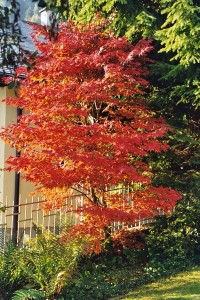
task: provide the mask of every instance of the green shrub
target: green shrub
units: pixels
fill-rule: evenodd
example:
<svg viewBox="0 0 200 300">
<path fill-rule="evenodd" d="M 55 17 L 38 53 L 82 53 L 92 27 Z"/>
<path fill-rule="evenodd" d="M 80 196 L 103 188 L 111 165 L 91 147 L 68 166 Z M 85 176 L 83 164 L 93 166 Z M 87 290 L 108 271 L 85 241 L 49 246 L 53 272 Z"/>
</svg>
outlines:
<svg viewBox="0 0 200 300">
<path fill-rule="evenodd" d="M 25 281 L 25 278 L 22 273 L 17 263 L 19 256 L 19 251 L 12 243 L 8 243 L 6 248 L 0 250 L 0 300 L 10 300 L 11 295 L 14 291 L 22 286 Z"/>
<path fill-rule="evenodd" d="M 176 210 L 169 216 L 161 216 L 156 218 L 156 222 L 151 226 L 149 234 L 146 239 L 148 248 L 149 263 L 146 269 L 147 272 L 150 276 L 155 277 L 163 275 L 168 275 L 176 271 L 183 269 L 191 264 L 196 264 L 200 262 L 200 207 L 198 201 L 194 201 L 189 203 L 184 200 L 182 200 L 177 206 Z"/>
<path fill-rule="evenodd" d="M 44 233 L 40 233 L 36 238 L 32 239 L 26 244 L 24 248 L 20 250 L 20 255 L 17 262 L 18 267 L 26 278 L 28 284 L 22 288 L 27 289 L 27 292 L 23 290 L 17 291 L 13 296 L 15 300 L 18 295 L 24 295 L 24 299 L 32 299 L 27 293 L 33 293 L 34 289 L 43 292 L 45 299 L 57 299 L 58 295 L 62 295 L 62 290 L 64 286 L 69 284 L 71 278 L 75 271 L 78 258 L 79 258 L 82 250 L 82 244 L 78 241 L 71 238 L 67 245 L 60 242 L 60 237 L 46 230 Z M 25 298 L 25 294 L 27 294 L 27 298 Z M 37 291 L 35 291 L 36 295 Z"/>
<path fill-rule="evenodd" d="M 32 289 L 30 289 L 26 290 L 22 289 L 17 291 L 13 294 L 12 299 L 13 300 L 44 300 L 45 298 L 44 292 L 39 291 Z"/>
<path fill-rule="evenodd" d="M 112 234 L 112 242 L 109 248 L 105 247 L 104 251 L 97 255 L 84 256 L 79 263 L 77 275 L 72 279 L 72 283 L 66 288 L 64 294 L 67 300 L 77 300 L 81 299 L 94 300 L 106 299 L 110 297 L 116 296 L 126 292 L 131 288 L 138 286 L 147 281 L 148 277 L 143 271 L 143 267 L 146 262 L 146 252 L 145 237 L 147 230 L 145 227 L 140 230 L 133 229 L 129 230 L 120 230 Z"/>
<path fill-rule="evenodd" d="M 85 257 L 79 265 L 78 273 L 73 279 L 71 285 L 69 285 L 65 291 L 66 299 L 73 300 L 85 299 L 90 300 L 95 300 L 106 299 L 110 297 L 116 296 L 126 292 L 130 289 L 141 284 L 145 281 L 147 277 L 142 271 L 141 262 L 143 262 L 144 252 L 145 251 L 141 249 L 133 250 L 124 249 L 123 253 L 116 253 L 114 248 L 114 252 L 104 252 L 98 255 L 93 255 L 89 257 Z"/>
</svg>

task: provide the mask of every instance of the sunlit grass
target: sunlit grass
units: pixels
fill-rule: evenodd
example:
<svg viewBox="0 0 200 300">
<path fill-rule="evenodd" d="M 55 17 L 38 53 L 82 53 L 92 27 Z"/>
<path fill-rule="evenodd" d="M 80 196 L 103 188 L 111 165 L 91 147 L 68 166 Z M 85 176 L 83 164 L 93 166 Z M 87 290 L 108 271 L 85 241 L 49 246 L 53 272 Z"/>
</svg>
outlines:
<svg viewBox="0 0 200 300">
<path fill-rule="evenodd" d="M 195 300 L 200 299 L 200 268 L 195 268 L 194 270 L 180 273 L 177 275 L 161 281 L 143 286 L 131 293 L 123 297 L 114 298 L 115 300 L 119 299 L 124 300 L 136 299 L 143 300 L 161 300 L 165 299 L 172 300 L 184 300 L 193 299 Z"/>
</svg>

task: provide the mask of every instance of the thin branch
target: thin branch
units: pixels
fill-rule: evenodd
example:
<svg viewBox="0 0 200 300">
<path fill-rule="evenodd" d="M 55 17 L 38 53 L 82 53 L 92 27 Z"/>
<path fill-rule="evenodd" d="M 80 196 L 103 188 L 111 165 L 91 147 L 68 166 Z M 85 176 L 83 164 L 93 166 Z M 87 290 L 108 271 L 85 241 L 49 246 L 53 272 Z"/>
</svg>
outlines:
<svg viewBox="0 0 200 300">
<path fill-rule="evenodd" d="M 72 187 L 72 189 L 80 193 L 86 197 L 90 202 L 94 203 L 91 198 L 89 198 L 87 194 L 74 187 Z"/>
</svg>

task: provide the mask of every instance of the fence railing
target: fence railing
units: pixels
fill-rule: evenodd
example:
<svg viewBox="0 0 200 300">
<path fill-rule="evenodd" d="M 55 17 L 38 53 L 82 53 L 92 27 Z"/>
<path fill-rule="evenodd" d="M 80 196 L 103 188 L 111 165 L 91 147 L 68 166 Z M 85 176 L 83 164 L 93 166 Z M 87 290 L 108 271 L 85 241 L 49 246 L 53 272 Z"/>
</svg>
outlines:
<svg viewBox="0 0 200 300">
<path fill-rule="evenodd" d="M 81 215 L 75 213 L 76 209 L 84 204 L 84 198 L 81 194 L 76 194 L 66 199 L 64 205 L 59 209 L 50 211 L 46 214 L 41 208 L 41 204 L 42 202 L 40 198 L 36 198 L 34 197 L 25 199 L 25 201 L 20 201 L 18 208 L 18 221 L 17 236 L 16 238 L 18 245 L 23 245 L 27 240 L 36 236 L 35 226 L 38 225 L 41 227 L 41 230 L 48 230 L 56 234 L 58 232 L 60 224 L 66 222 L 70 224 L 76 224 L 80 223 L 81 219 Z M 3 248 L 7 241 L 12 240 L 13 231 L 13 227 L 14 205 L 8 205 L 8 199 L 6 199 L 4 207 L 0 209 L 0 246 Z M 147 224 L 152 222 L 152 219 L 139 219 L 134 222 L 134 224 L 128 225 L 128 228 L 135 227 L 140 227 Z M 127 224 L 120 222 L 114 222 L 112 225 L 113 230 L 119 230 L 117 229 L 127 228 Z M 71 210 L 68 208 L 71 207 Z"/>
</svg>

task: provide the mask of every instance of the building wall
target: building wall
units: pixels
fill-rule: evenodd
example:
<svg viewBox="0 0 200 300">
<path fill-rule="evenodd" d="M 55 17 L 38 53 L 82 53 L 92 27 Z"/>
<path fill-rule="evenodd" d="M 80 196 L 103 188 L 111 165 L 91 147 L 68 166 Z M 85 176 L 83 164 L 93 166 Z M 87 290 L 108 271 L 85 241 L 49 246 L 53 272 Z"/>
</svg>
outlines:
<svg viewBox="0 0 200 300">
<path fill-rule="evenodd" d="M 13 201 L 14 193 L 14 172 L 5 172 L 2 170 L 5 166 L 5 160 L 8 156 L 13 155 L 15 155 L 15 150 L 10 148 L 8 144 L 6 146 L 4 142 L 0 140 L 0 193 L 0 203 L 4 205 L 6 204 L 6 196 L 9 200 L 9 204 L 10 206 Z M 11 107 L 2 102 L 2 99 L 9 96 L 14 96 L 14 92 L 12 90 L 8 90 L 8 88 L 2 88 L 1 86 L 0 91 L 0 130 L 2 130 L 2 127 L 6 127 L 9 123 L 14 122 L 16 121 L 17 113 L 16 108 Z"/>
<path fill-rule="evenodd" d="M 0 140 L 0 204 L 3 206 L 13 206 L 14 197 L 15 175 L 14 171 L 9 172 L 1 170 L 5 168 L 5 161 L 10 155 L 15 156 L 15 150 Z M 11 123 L 16 123 L 17 117 L 17 109 L 14 107 L 8 105 L 4 102 L 1 101 L 7 97 L 14 97 L 15 95 L 14 90 L 11 90 L 6 87 L 0 87 L 0 131 L 4 127 Z M 31 199 L 30 193 L 34 191 L 33 185 L 25 181 L 24 179 L 20 178 L 20 204 L 26 203 L 29 198 Z M 19 216 L 22 218 L 24 216 Z M 9 223 L 12 221 L 10 219 Z"/>
</svg>

